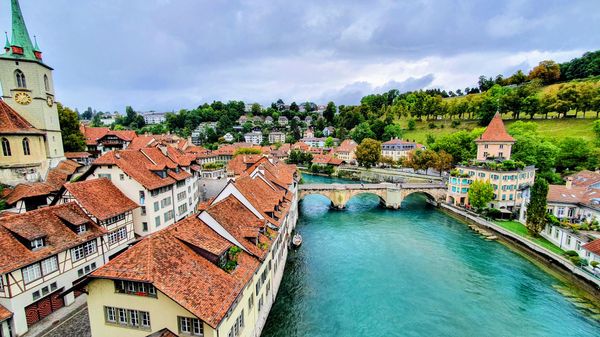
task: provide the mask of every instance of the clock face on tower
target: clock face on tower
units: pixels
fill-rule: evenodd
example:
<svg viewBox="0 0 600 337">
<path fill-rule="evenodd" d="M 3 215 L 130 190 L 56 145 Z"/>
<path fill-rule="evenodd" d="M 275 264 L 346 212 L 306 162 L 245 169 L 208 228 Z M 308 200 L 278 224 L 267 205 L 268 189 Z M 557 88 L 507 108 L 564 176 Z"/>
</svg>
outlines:
<svg viewBox="0 0 600 337">
<path fill-rule="evenodd" d="M 28 93 L 23 92 L 19 92 L 14 95 L 14 97 L 15 101 L 20 104 L 25 105 L 26 105 L 30 104 L 32 100 Z"/>
<path fill-rule="evenodd" d="M 52 107 L 54 103 L 54 98 L 51 96 L 47 96 L 47 105 L 50 107 Z"/>
</svg>

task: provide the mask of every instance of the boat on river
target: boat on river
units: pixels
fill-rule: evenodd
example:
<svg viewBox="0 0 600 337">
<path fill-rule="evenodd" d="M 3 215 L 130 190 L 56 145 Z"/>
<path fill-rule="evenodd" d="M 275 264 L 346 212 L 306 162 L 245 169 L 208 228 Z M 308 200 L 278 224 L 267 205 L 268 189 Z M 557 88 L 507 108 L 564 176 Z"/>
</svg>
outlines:
<svg viewBox="0 0 600 337">
<path fill-rule="evenodd" d="M 295 234 L 293 237 L 292 242 L 292 246 L 293 244 L 294 248 L 299 248 L 301 245 L 303 240 L 301 235 L 299 234 Z"/>
</svg>

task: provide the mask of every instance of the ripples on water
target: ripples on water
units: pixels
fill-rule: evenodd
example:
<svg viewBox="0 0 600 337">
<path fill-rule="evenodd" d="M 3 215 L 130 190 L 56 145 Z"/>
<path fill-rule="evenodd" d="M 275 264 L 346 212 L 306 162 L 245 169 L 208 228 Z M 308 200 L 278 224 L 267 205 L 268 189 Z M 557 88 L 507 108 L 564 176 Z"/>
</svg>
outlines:
<svg viewBox="0 0 600 337">
<path fill-rule="evenodd" d="M 311 196 L 301 203 L 301 216 L 297 228 L 304 238 L 303 246 L 289 255 L 283 281 L 262 337 L 325 336 L 347 337 L 367 336 L 600 336 L 600 325 L 589 312 L 578 307 L 559 292 L 563 284 L 528 261 L 496 242 L 488 242 L 473 233 L 462 223 L 432 208 L 420 197 L 410 197 L 399 212 L 378 208 L 378 198 L 370 195 L 359 195 L 351 200 L 345 211 L 332 211 L 325 197 Z"/>
</svg>

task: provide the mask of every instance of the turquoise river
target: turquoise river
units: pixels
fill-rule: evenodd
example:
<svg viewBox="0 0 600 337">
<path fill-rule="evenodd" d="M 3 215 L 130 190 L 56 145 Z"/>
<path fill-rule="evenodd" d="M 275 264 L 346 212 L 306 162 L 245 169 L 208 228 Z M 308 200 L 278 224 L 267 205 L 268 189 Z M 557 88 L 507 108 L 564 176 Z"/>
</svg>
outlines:
<svg viewBox="0 0 600 337">
<path fill-rule="evenodd" d="M 518 254 L 499 243 L 486 241 L 468 229 L 465 224 L 428 205 L 421 196 L 410 196 L 403 204 L 403 209 L 396 211 L 379 208 L 377 196 L 359 195 L 351 200 L 344 211 L 331 211 L 326 197 L 312 195 L 300 203 L 301 214 L 297 228 L 304 238 L 303 247 L 290 253 L 281 287 L 262 334 L 265 337 L 445 336 L 600 336 L 600 323 L 598 316 L 578 302 L 561 294 L 566 285 Z M 328 179 L 305 176 L 307 182 L 332 182 Z"/>
</svg>

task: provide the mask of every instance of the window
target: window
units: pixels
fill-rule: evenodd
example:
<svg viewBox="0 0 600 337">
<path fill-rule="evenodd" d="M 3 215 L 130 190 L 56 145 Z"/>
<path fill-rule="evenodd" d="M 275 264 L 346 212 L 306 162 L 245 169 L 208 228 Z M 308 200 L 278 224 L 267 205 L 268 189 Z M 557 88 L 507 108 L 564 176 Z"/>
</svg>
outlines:
<svg viewBox="0 0 600 337">
<path fill-rule="evenodd" d="M 141 316 L 142 327 L 146 328 L 150 328 L 150 316 L 148 312 L 142 311 L 140 312 Z"/>
<path fill-rule="evenodd" d="M 144 205 L 145 201 L 145 192 L 143 191 L 139 191 L 139 198 L 140 202 L 139 200 L 140 205 Z"/>
<path fill-rule="evenodd" d="M 23 279 L 25 284 L 31 283 L 32 282 L 42 277 L 41 268 L 39 263 L 38 263 L 31 265 L 22 269 Z"/>
<path fill-rule="evenodd" d="M 143 232 L 147 232 L 148 230 L 148 223 L 146 222 L 142 222 L 142 228 Z"/>
<path fill-rule="evenodd" d="M 97 266 L 95 262 L 89 265 L 85 266 L 85 267 L 78 270 L 78 277 L 81 277 L 90 273 L 97 268 Z"/>
<path fill-rule="evenodd" d="M 156 297 L 156 290 L 154 286 L 150 283 L 138 282 L 119 280 L 115 280 L 115 291 L 118 293 L 134 295 L 148 297 Z"/>
<path fill-rule="evenodd" d="M 125 219 L 125 213 L 123 213 L 116 216 L 112 217 L 107 220 L 106 221 L 105 225 L 110 225 Z"/>
<path fill-rule="evenodd" d="M 165 223 L 170 220 L 173 219 L 174 215 L 173 216 L 173 212 L 174 211 L 170 210 L 165 213 L 164 214 L 164 221 Z"/>
<path fill-rule="evenodd" d="M 234 337 L 239 335 L 243 329 L 244 325 L 244 311 L 242 310 L 240 314 L 236 319 L 230 330 L 228 334 L 228 337 Z"/>
<path fill-rule="evenodd" d="M 141 214 L 142 216 L 146 215 L 147 211 L 146 213 L 146 206 L 141 206 Z"/>
<path fill-rule="evenodd" d="M 194 318 L 182 317 L 178 317 L 179 321 L 179 332 L 183 334 L 191 335 L 196 336 L 203 336 L 203 326 L 202 322 L 198 319 Z"/>
<path fill-rule="evenodd" d="M 30 242 L 30 246 L 32 250 L 35 250 L 44 247 L 44 239 L 42 238 L 37 238 L 39 239 L 35 239 Z"/>
<path fill-rule="evenodd" d="M 24 138 L 22 141 L 23 153 L 27 156 L 31 154 L 30 150 L 30 146 L 28 138 Z"/>
<path fill-rule="evenodd" d="M 111 246 L 117 243 L 126 239 L 127 239 L 127 229 L 126 227 L 122 227 L 108 234 L 108 242 Z"/>
<path fill-rule="evenodd" d="M 57 270 L 58 270 L 58 261 L 56 256 L 53 256 L 42 261 L 41 264 L 42 275 L 47 275 Z"/>
<path fill-rule="evenodd" d="M 21 70 L 17 69 L 15 72 L 15 76 L 16 82 L 18 88 L 25 88 L 27 87 L 26 83 L 26 79 L 24 74 Z"/>
<path fill-rule="evenodd" d="M 154 203 L 154 210 L 155 212 L 160 210 L 160 206 L 158 201 L 157 201 L 155 202 Z"/>
<path fill-rule="evenodd" d="M 6 138 L 2 138 L 2 151 L 4 156 L 11 156 L 11 152 L 10 143 L 8 139 Z"/>
<path fill-rule="evenodd" d="M 119 324 L 127 325 L 128 323 L 127 314 L 126 309 L 119 308 L 118 310 L 119 316 Z"/>
<path fill-rule="evenodd" d="M 73 262 L 80 260 L 90 255 L 95 253 L 97 248 L 95 239 L 94 241 L 89 241 L 83 244 L 71 249 L 71 254 Z"/>
<path fill-rule="evenodd" d="M 76 227 L 76 233 L 79 234 L 85 233 L 87 230 L 87 225 L 85 224 L 81 225 Z"/>
<path fill-rule="evenodd" d="M 47 92 L 50 91 L 50 87 L 48 77 L 47 75 L 44 75 L 44 83 L 45 89 Z"/>
<path fill-rule="evenodd" d="M 105 307 L 105 317 L 107 322 L 116 323 L 116 311 L 114 307 Z"/>
<path fill-rule="evenodd" d="M 186 213 L 187 211 L 187 204 L 183 203 L 185 204 L 180 205 L 178 208 L 178 214 L 181 215 Z"/>
<path fill-rule="evenodd" d="M 171 197 L 167 197 L 161 200 L 161 207 L 163 208 L 168 206 L 171 205 Z"/>
<path fill-rule="evenodd" d="M 571 242 L 571 237 L 569 234 L 567 237 L 567 245 L 570 246 Z"/>
<path fill-rule="evenodd" d="M 249 312 L 253 307 L 254 303 L 254 296 L 251 294 L 250 298 L 248 300 L 248 308 Z"/>
<path fill-rule="evenodd" d="M 0 277 L 0 292 L 4 292 L 4 286 L 3 282 L 4 278 L 1 274 Z"/>
<path fill-rule="evenodd" d="M 177 201 L 180 201 L 185 199 L 187 195 L 186 196 L 186 191 L 183 191 L 177 194 Z"/>
<path fill-rule="evenodd" d="M 156 216 L 155 219 L 155 227 L 159 227 L 161 224 L 160 216 Z"/>
<path fill-rule="evenodd" d="M 124 181 L 125 179 L 124 174 L 119 174 L 119 177 L 121 181 Z"/>
<path fill-rule="evenodd" d="M 106 178 L 110 180 L 111 180 L 111 174 L 98 174 L 98 178 Z"/>
</svg>

